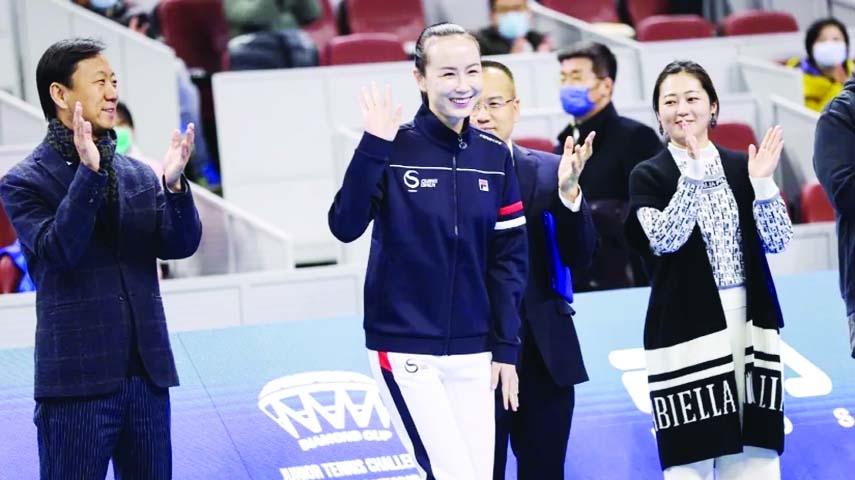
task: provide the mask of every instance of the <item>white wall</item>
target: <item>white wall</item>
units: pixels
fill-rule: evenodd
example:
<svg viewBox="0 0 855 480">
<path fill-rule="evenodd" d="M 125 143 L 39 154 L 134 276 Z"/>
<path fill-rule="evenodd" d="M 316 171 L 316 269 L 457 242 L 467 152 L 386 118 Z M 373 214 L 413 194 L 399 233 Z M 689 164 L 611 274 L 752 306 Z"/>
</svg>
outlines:
<svg viewBox="0 0 855 480">
<path fill-rule="evenodd" d="M 362 312 L 363 269 L 355 266 L 336 266 L 284 271 L 166 280 L 162 282 L 161 289 L 170 332 L 176 332 L 275 322 L 327 318 L 358 315 Z M 0 295 L 0 349 L 33 346 L 36 323 L 35 306 L 35 293 Z"/>
<path fill-rule="evenodd" d="M 119 24 L 88 11 L 66 0 L 6 0 L 16 2 L 20 40 L 19 48 L 22 58 L 22 72 L 25 100 L 40 109 L 35 78 L 36 65 L 44 51 L 52 44 L 61 39 L 77 36 L 90 36 L 102 40 L 107 46 L 105 53 L 118 77 L 120 99 L 127 103 L 133 114 L 141 149 L 158 158 L 166 150 L 173 131 L 180 123 L 175 56 L 173 51 L 163 44 L 136 33 Z"/>
<path fill-rule="evenodd" d="M 46 122 L 40 109 L 19 99 L 8 93 L 0 91 L 0 145 L 15 144 L 37 144 L 43 139 L 46 131 Z"/>
<path fill-rule="evenodd" d="M 18 51 L 16 47 L 13 5 L 13 0 L 0 0 L 0 89 L 10 93 L 16 96 L 20 96 L 20 75 L 17 54 Z"/>
</svg>

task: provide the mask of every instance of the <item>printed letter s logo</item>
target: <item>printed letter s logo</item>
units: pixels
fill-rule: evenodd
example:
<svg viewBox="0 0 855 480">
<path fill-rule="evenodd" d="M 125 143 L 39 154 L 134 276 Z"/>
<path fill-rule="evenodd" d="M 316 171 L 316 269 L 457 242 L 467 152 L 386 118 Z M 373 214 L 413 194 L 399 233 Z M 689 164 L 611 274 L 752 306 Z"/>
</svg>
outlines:
<svg viewBox="0 0 855 480">
<path fill-rule="evenodd" d="M 406 186 L 410 189 L 415 189 L 419 187 L 418 171 L 414 170 L 408 170 L 403 174 L 403 179 Z"/>
</svg>

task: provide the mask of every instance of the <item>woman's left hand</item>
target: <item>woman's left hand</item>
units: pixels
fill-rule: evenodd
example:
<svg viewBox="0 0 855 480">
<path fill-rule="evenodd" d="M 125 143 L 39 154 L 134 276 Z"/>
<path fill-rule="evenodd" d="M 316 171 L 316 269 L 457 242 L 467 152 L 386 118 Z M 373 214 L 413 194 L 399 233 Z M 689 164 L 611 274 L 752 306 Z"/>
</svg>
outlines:
<svg viewBox="0 0 855 480">
<path fill-rule="evenodd" d="M 748 168 L 749 176 L 753 178 L 766 178 L 771 176 L 774 172 L 778 165 L 783 146 L 782 130 L 779 125 L 771 128 L 767 131 L 758 149 L 752 143 L 748 149 Z"/>
<path fill-rule="evenodd" d="M 495 391 L 501 379 L 503 405 L 506 410 L 510 409 L 515 412 L 519 409 L 519 381 L 515 365 L 496 362 L 492 362 L 491 388 Z"/>
</svg>

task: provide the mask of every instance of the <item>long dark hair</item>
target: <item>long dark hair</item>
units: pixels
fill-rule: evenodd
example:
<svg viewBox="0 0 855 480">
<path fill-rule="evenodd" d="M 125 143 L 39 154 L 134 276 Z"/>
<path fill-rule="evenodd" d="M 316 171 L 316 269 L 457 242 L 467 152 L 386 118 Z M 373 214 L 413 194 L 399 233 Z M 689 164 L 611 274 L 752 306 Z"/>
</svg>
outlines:
<svg viewBox="0 0 855 480">
<path fill-rule="evenodd" d="M 720 114 L 721 107 L 719 101 L 716 90 L 710 77 L 704 68 L 699 64 L 693 61 L 687 60 L 676 60 L 668 64 L 659 75 L 654 86 L 652 101 L 654 111 L 659 115 L 659 103 L 660 89 L 661 85 L 668 76 L 680 73 L 686 73 L 695 77 L 709 96 L 710 104 L 715 104 L 717 108 L 716 113 Z"/>
<path fill-rule="evenodd" d="M 465 29 L 459 25 L 451 23 L 443 22 L 426 27 L 421 33 L 416 43 L 414 54 L 414 62 L 416 68 L 423 77 L 426 71 L 426 67 L 428 60 L 426 52 L 426 46 L 429 39 L 435 37 L 443 37 L 457 35 L 462 35 L 472 40 L 478 47 L 480 57 L 480 45 L 475 37 Z M 422 100 L 425 105 L 428 105 L 428 98 L 426 92 L 421 92 Z"/>
</svg>

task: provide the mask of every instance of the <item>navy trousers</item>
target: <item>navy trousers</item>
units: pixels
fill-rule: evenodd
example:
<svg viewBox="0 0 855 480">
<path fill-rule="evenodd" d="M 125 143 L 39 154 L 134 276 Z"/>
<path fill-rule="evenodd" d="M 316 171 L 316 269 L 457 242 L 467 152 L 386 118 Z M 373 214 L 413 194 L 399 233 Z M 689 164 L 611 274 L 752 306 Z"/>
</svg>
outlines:
<svg viewBox="0 0 855 480">
<path fill-rule="evenodd" d="M 507 460 L 508 440 L 517 459 L 517 479 L 522 480 L 560 480 L 564 478 L 564 466 L 575 400 L 574 385 L 564 387 L 556 385 L 548 371 L 540 353 L 529 335 L 529 341 L 524 341 L 519 366 L 520 389 L 519 396 L 520 406 L 517 412 L 505 411 L 502 402 L 501 388 L 496 388 L 496 435 L 493 480 L 504 480 Z"/>
<path fill-rule="evenodd" d="M 119 390 L 111 394 L 87 397 L 39 399 L 36 403 L 34 419 L 37 429 L 41 480 L 103 480 L 106 476 L 109 462 L 112 458 L 116 480 L 169 480 L 172 474 L 169 391 L 152 385 L 142 377 L 134 376 L 125 380 Z"/>
</svg>

